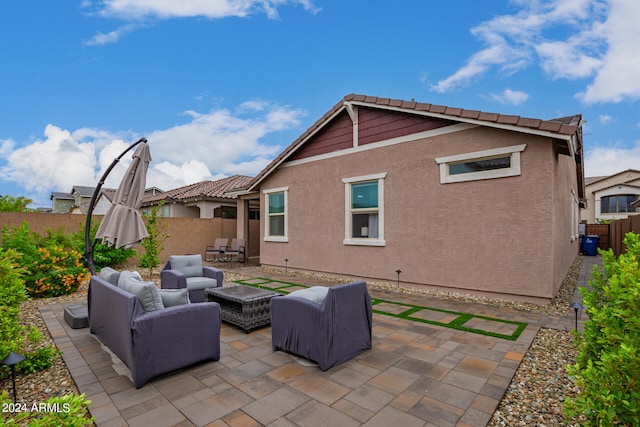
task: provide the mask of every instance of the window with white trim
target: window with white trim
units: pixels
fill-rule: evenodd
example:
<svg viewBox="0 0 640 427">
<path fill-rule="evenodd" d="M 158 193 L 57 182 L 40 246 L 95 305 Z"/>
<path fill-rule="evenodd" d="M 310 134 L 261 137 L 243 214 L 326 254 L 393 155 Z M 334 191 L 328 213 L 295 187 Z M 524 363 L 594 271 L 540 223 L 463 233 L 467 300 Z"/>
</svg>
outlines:
<svg viewBox="0 0 640 427">
<path fill-rule="evenodd" d="M 468 181 L 488 179 L 520 175 L 521 171 L 520 166 L 520 153 L 526 148 L 526 144 L 521 145 L 505 147 L 436 158 L 435 161 L 440 165 L 440 184 Z"/>
<path fill-rule="evenodd" d="M 343 179 L 345 186 L 345 235 L 344 244 L 351 245 L 384 246 L 386 243 L 384 239 L 384 180 L 386 173 L 377 174 Z"/>
<path fill-rule="evenodd" d="M 288 187 L 273 189 L 263 190 L 265 203 L 265 230 L 264 241 L 288 242 L 288 220 L 287 216 L 288 196 Z"/>
</svg>

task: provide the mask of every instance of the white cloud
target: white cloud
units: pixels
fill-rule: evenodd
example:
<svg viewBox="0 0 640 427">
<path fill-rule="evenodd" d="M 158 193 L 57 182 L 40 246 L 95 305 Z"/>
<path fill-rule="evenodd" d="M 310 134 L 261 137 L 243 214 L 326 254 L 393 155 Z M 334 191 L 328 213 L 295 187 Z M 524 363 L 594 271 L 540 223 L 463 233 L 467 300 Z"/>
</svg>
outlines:
<svg viewBox="0 0 640 427">
<path fill-rule="evenodd" d="M 255 103 L 246 103 L 233 114 L 226 110 L 214 110 L 208 113 L 185 112 L 186 122 L 171 128 L 153 131 L 146 135 L 151 149 L 152 160 L 147 177 L 147 186 L 155 186 L 165 190 L 208 179 L 215 179 L 238 173 L 255 176 L 283 147 L 265 142 L 268 135 L 293 128 L 298 125 L 303 112 L 290 107 L 262 101 Z M 0 141 L 0 158 L 6 161 L 0 170 L 3 180 L 13 182 L 42 199 L 48 196 L 51 191 L 70 191 L 74 185 L 94 186 L 116 157 L 140 137 L 129 133 L 113 134 L 98 130 L 83 128 L 72 132 L 52 125 L 47 125 L 42 139 L 22 144 L 21 148 L 14 148 L 19 144 L 10 140 Z M 117 187 L 131 159 L 131 153 L 126 153 L 108 177 L 104 186 L 113 188 Z M 262 109 L 245 108 L 260 104 Z"/>
<path fill-rule="evenodd" d="M 139 25 L 127 24 L 113 31 L 106 33 L 99 32 L 94 36 L 90 39 L 83 42 L 84 46 L 99 46 L 117 42 L 124 36 L 128 34 L 141 26 Z"/>
<path fill-rule="evenodd" d="M 612 116 L 604 114 L 599 116 L 599 123 L 602 125 L 607 125 L 615 122 L 615 120 Z"/>
<path fill-rule="evenodd" d="M 498 16 L 475 27 L 471 31 L 485 46 L 469 58 L 464 65 L 452 74 L 432 85 L 431 89 L 438 92 L 452 91 L 468 85 L 492 69 L 497 68 L 504 73 L 514 73 L 536 62 L 553 79 L 593 79 L 577 97 L 585 103 L 616 102 L 640 99 L 640 58 L 640 25 L 640 3 L 636 0 L 554 0 L 550 1 L 520 1 L 514 2 L 522 8 L 515 14 Z"/>
<path fill-rule="evenodd" d="M 264 13 L 270 18 L 274 19 L 278 18 L 278 7 L 285 6 L 291 4 L 301 6 L 305 9 L 314 13 L 320 10 L 313 5 L 312 0 L 183 0 L 179 1 L 171 0 L 106 0 L 102 3 L 103 7 L 101 13 L 107 16 L 114 16 L 127 19 L 138 19 L 147 17 L 164 18 L 205 17 L 212 19 L 230 17 L 244 17 L 259 13 Z"/>
<path fill-rule="evenodd" d="M 493 94 L 490 98 L 494 100 L 504 104 L 515 105 L 519 105 L 525 102 L 529 97 L 527 93 L 520 91 L 514 91 L 509 89 L 505 89 L 501 94 Z"/>
<path fill-rule="evenodd" d="M 588 85 L 585 92 L 578 95 L 579 99 L 588 104 L 600 102 L 620 102 L 626 99 L 635 100 L 640 99 L 640 58 L 638 54 L 640 48 L 640 4 L 637 0 L 612 0 L 609 16 L 602 27 L 601 35 L 607 40 L 608 50 L 602 59 L 603 63 L 592 83 Z"/>
<path fill-rule="evenodd" d="M 613 174 L 628 169 L 640 169 L 640 139 L 630 148 L 619 146 L 607 147 L 599 146 L 585 152 L 585 176 L 604 176 Z"/>
</svg>

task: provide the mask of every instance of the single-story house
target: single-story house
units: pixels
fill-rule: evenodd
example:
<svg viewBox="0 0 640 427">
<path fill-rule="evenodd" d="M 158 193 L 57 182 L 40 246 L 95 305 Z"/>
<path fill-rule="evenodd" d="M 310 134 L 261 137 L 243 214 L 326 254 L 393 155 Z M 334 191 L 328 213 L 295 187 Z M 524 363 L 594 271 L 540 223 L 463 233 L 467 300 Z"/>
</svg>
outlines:
<svg viewBox="0 0 640 427">
<path fill-rule="evenodd" d="M 260 199 L 261 215 L 260 264 L 359 277 L 369 280 L 400 281 L 405 285 L 496 296 L 544 303 L 553 299 L 579 250 L 578 226 L 580 202 L 584 195 L 581 115 L 544 120 L 361 95 L 348 95 L 334 106 L 259 173 L 239 194 L 238 218 L 245 218 L 248 200 Z M 247 231 L 246 221 L 238 221 L 238 238 Z"/>
<path fill-rule="evenodd" d="M 585 178 L 585 186 L 586 208 L 581 211 L 581 221 L 590 224 L 595 224 L 607 220 L 623 219 L 640 212 L 634 204 L 640 197 L 640 170 L 629 169 L 607 176 L 589 177 Z"/>
<path fill-rule="evenodd" d="M 214 181 L 203 181 L 166 191 L 153 194 L 146 194 L 141 205 L 142 214 L 148 214 L 154 206 L 163 203 L 162 210 L 157 214 L 164 217 L 207 218 L 221 217 L 226 218 L 236 218 L 236 196 L 226 192 L 237 187 L 246 186 L 252 177 L 241 175 L 234 175 Z M 252 205 L 252 214 L 257 215 L 259 208 L 256 203 L 255 210 Z"/>
</svg>

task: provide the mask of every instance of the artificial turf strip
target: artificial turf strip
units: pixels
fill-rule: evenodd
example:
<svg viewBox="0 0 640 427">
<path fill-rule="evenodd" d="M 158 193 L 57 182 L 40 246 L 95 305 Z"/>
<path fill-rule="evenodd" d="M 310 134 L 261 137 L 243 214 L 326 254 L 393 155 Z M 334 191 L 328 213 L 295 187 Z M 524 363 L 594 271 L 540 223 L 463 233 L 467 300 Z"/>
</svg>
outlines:
<svg viewBox="0 0 640 427">
<path fill-rule="evenodd" d="M 420 306 L 402 303 L 380 299 L 372 298 L 373 312 L 379 314 L 407 320 L 440 326 L 454 329 L 513 341 L 517 340 L 526 327 L 528 323 L 507 320 L 452 311 Z M 295 290 L 290 288 L 307 288 L 308 286 L 276 280 L 264 278 L 256 278 L 245 280 L 236 280 L 235 283 L 287 294 Z M 466 323 L 474 319 L 483 320 L 516 326 L 516 329 L 510 334 L 506 334 L 465 326 Z M 436 320 L 426 319 L 414 316 L 416 313 L 428 311 L 455 316 L 455 318 L 447 322 L 440 322 Z M 391 304 L 407 309 L 397 313 L 376 309 L 376 306 L 382 303 Z"/>
</svg>

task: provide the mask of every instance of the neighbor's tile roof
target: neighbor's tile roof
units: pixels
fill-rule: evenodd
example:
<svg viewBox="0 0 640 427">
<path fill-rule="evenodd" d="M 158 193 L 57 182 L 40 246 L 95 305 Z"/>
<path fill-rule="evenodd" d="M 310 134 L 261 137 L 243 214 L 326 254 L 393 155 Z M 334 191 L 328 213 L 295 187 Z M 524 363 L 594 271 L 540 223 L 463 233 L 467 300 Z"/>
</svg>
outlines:
<svg viewBox="0 0 640 427">
<path fill-rule="evenodd" d="M 258 183 L 295 150 L 299 144 L 321 127 L 344 106 L 344 102 L 353 102 L 365 104 L 374 108 L 378 106 L 383 108 L 388 107 L 409 112 L 414 111 L 419 113 L 468 122 L 484 122 L 488 125 L 498 125 L 513 126 L 543 132 L 549 132 L 567 136 L 575 134 L 579 128 L 583 116 L 577 115 L 545 120 L 509 115 L 456 108 L 438 105 L 356 94 L 351 94 L 346 96 L 327 112 L 282 152 L 253 179 L 245 188 L 250 189 Z"/>
<path fill-rule="evenodd" d="M 252 178 L 248 176 L 240 175 L 234 175 L 229 177 L 214 181 L 203 181 L 174 189 L 158 194 L 145 196 L 143 200 L 143 204 L 158 202 L 164 200 L 184 201 L 197 198 L 208 199 L 224 198 L 227 199 L 235 199 L 236 197 L 224 193 L 239 187 L 246 186 Z"/>
</svg>

